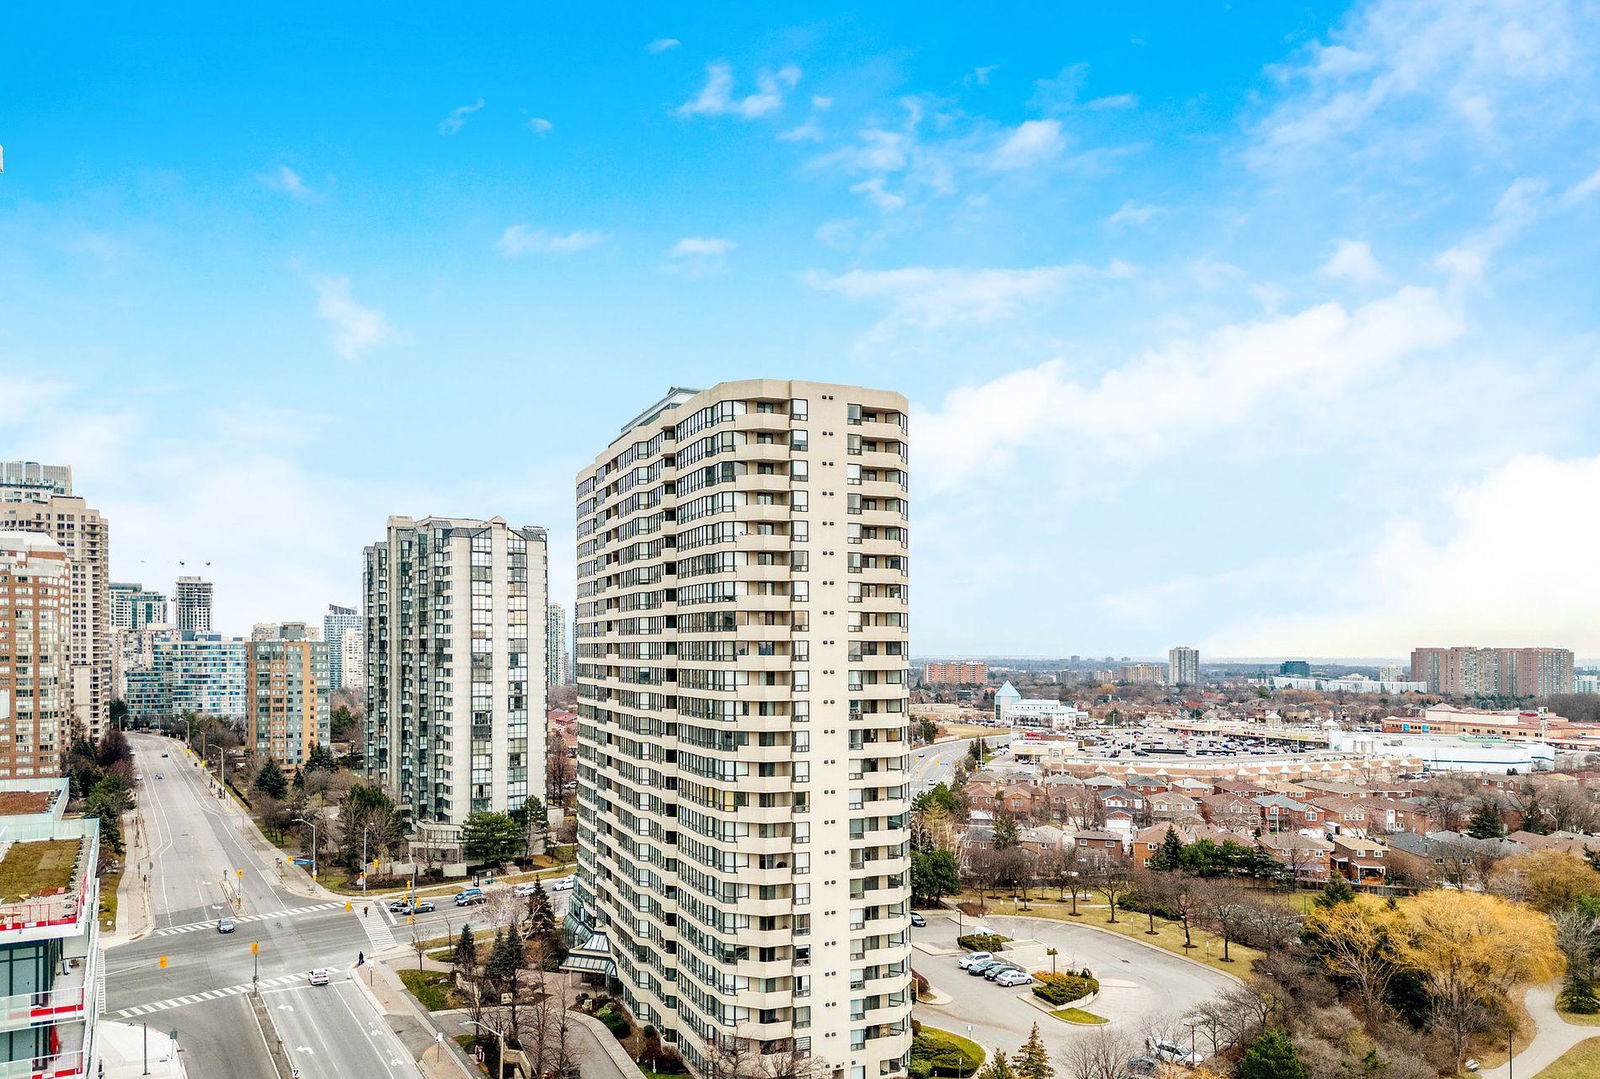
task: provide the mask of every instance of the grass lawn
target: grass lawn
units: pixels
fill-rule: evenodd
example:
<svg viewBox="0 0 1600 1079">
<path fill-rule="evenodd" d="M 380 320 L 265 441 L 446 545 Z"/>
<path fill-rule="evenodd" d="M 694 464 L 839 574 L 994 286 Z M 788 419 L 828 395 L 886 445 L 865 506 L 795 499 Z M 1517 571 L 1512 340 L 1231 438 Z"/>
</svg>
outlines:
<svg viewBox="0 0 1600 1079">
<path fill-rule="evenodd" d="M 1563 1020 L 1570 1024 L 1588 1026 L 1600 1026 L 1600 1014 L 1580 1014 L 1558 1009 L 1558 1013 Z"/>
<path fill-rule="evenodd" d="M 1112 932 L 1154 945 L 1238 977 L 1246 976 L 1254 961 L 1263 955 L 1259 950 L 1235 943 L 1229 945 L 1230 962 L 1222 962 L 1223 943 L 1221 938 L 1210 932 L 1195 929 L 1190 932 L 1194 947 L 1185 952 L 1183 928 L 1177 923 L 1155 918 L 1156 935 L 1148 935 L 1149 919 L 1143 914 L 1118 910 L 1117 923 L 1108 922 L 1109 909 L 1103 904 L 1090 904 L 1080 898 L 1078 905 L 1080 917 L 1072 918 L 1070 903 L 1059 903 L 1052 898 L 1032 900 L 1025 911 L 1012 899 L 988 899 L 985 904 L 989 915 L 1015 915 L 1045 918 Z M 964 902 L 977 902 L 975 894 L 967 893 L 959 898 Z"/>
<path fill-rule="evenodd" d="M 1536 1079 L 1591 1079 L 1600 1073 L 1600 1036 L 1579 1043 L 1538 1074 Z"/>
<path fill-rule="evenodd" d="M 1050 1013 L 1055 1017 L 1066 1022 L 1079 1025 L 1098 1025 L 1107 1023 L 1108 1019 L 1074 1007 L 1068 1007 L 1054 1010 Z"/>
<path fill-rule="evenodd" d="M 438 1011 L 449 1007 L 449 1001 L 451 982 L 450 975 L 444 972 L 403 969 L 398 972 L 404 985 L 428 1011 Z"/>
<path fill-rule="evenodd" d="M 102 931 L 114 931 L 118 909 L 118 890 L 124 870 L 119 869 L 102 874 L 100 878 L 100 895 L 98 916 L 101 922 Z"/>
<path fill-rule="evenodd" d="M 956 721 L 937 723 L 939 740 L 962 739 L 976 737 L 994 737 L 1005 732 L 995 728 Z"/>
<path fill-rule="evenodd" d="M 14 902 L 24 898 L 58 893 L 73 883 L 73 871 L 82 841 L 73 839 L 15 842 L 6 852 L 0 863 L 0 902 Z"/>
<path fill-rule="evenodd" d="M 964 1060 L 963 1073 L 970 1074 L 976 1070 L 985 1058 L 986 1054 L 979 1044 L 954 1033 L 922 1024 L 913 1041 L 912 1055 L 917 1057 L 920 1042 L 922 1047 L 934 1052 L 941 1050 L 952 1049 L 960 1053 Z"/>
</svg>

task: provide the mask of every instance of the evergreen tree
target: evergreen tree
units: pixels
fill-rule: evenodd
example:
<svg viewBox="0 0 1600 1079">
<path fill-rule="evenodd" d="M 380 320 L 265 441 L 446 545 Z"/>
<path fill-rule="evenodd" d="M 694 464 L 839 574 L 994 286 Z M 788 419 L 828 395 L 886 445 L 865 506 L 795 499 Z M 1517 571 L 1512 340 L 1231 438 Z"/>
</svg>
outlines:
<svg viewBox="0 0 1600 1079">
<path fill-rule="evenodd" d="M 484 975 L 486 979 L 495 990 L 501 992 L 509 991 L 521 964 L 519 955 L 508 946 L 512 943 L 506 933 L 497 929 L 484 966 Z"/>
<path fill-rule="evenodd" d="M 954 855 L 947 851 L 913 852 L 911 859 L 911 881 L 913 894 L 920 899 L 937 900 L 947 895 L 953 895 L 960 891 L 959 871 Z"/>
<path fill-rule="evenodd" d="M 1238 1079 L 1309 1079 L 1308 1069 L 1299 1057 L 1296 1048 L 1283 1029 L 1274 1027 L 1267 1029 L 1248 1046 L 1240 1060 L 1237 1071 Z"/>
<path fill-rule="evenodd" d="M 1552 829 L 1548 816 L 1539 804 L 1537 794 L 1530 794 L 1527 801 L 1521 830 L 1537 834 L 1548 834 Z"/>
<path fill-rule="evenodd" d="M 452 964 L 458 972 L 468 978 L 475 977 L 477 965 L 477 950 L 475 938 L 468 924 L 463 925 L 452 955 Z"/>
<path fill-rule="evenodd" d="M 289 794 L 289 784 L 281 769 L 275 760 L 268 758 L 263 765 L 254 782 L 254 789 L 273 798 L 284 799 Z"/>
<path fill-rule="evenodd" d="M 1475 839 L 1495 839 L 1504 835 L 1504 825 L 1497 810 L 1486 800 L 1479 802 L 1468 823 L 1466 834 Z"/>
<path fill-rule="evenodd" d="M 1014 1061 L 1015 1072 L 1019 1079 L 1053 1079 L 1055 1068 L 1051 1063 L 1048 1052 L 1043 1044 L 1037 1023 L 1034 1023 L 1028 1039 L 1018 1051 Z"/>
<path fill-rule="evenodd" d="M 1170 872 L 1179 868 L 1183 863 L 1184 843 L 1173 827 L 1169 824 L 1160 846 L 1153 854 L 1148 867 L 1155 871 Z"/>
<path fill-rule="evenodd" d="M 1321 892 L 1314 900 L 1315 906 L 1326 909 L 1331 908 L 1347 902 L 1353 902 L 1355 898 L 1354 890 L 1348 881 L 1341 875 L 1334 873 L 1329 878 Z"/>
<path fill-rule="evenodd" d="M 476 812 L 468 815 L 463 824 L 461 835 L 464 850 L 468 859 L 482 863 L 495 864 L 506 862 L 522 851 L 525 844 L 525 832 L 509 815 L 495 812 Z"/>
<path fill-rule="evenodd" d="M 306 759 L 304 770 L 316 770 L 337 771 L 338 764 L 330 749 L 320 743 L 315 743 Z"/>
<path fill-rule="evenodd" d="M 995 818 L 992 831 L 993 841 L 993 849 L 997 851 L 1007 850 L 1019 846 L 1021 841 L 1019 824 L 1015 817 L 1008 813 L 1002 813 Z"/>
<path fill-rule="evenodd" d="M 997 1049 L 990 1057 L 983 1069 L 978 1074 L 978 1079 L 1017 1079 L 1016 1073 L 1012 1068 L 1005 1053 Z"/>
</svg>

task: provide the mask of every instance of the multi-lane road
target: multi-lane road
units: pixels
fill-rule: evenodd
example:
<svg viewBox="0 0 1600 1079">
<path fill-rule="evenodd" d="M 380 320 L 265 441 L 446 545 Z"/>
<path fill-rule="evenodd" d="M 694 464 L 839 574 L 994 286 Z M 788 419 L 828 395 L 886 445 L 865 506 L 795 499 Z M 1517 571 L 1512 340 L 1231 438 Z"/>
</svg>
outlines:
<svg viewBox="0 0 1600 1079">
<path fill-rule="evenodd" d="M 962 739 L 929 745 L 913 751 L 910 769 L 911 792 L 914 797 L 953 777 L 956 767 L 967 754 L 973 739 Z M 995 748 L 1009 743 L 1015 735 L 1014 731 L 998 729 L 993 734 L 984 736 L 989 746 Z"/>
<path fill-rule="evenodd" d="M 180 743 L 156 736 L 132 735 L 136 769 L 143 777 L 138 796 L 150 859 L 128 870 L 148 873 L 152 931 L 140 940 L 114 947 L 107 952 L 106 1011 L 111 1018 L 177 1032 L 189 1074 L 237 1079 L 282 1079 L 272 1061 L 267 1041 L 279 1038 L 303 1079 L 415 1079 L 418 1073 L 411 1058 L 349 975 L 360 951 L 372 952 L 383 931 L 366 931 L 360 911 L 347 912 L 345 901 L 324 893 L 311 897 L 291 890 L 282 882 L 278 861 L 244 815 L 210 791 L 211 783 Z M 307 979 L 309 968 L 331 968 L 330 985 L 313 987 Z M 258 985 L 269 1022 L 259 1022 L 249 994 Z M 217 920 L 228 915 L 239 921 L 234 933 L 218 933 Z"/>
</svg>

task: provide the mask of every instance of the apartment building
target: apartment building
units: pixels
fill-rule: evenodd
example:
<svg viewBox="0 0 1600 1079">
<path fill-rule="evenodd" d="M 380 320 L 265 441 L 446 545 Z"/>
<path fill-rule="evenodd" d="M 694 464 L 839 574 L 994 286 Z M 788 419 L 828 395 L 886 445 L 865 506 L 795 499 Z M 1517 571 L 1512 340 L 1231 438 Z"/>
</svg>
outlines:
<svg viewBox="0 0 1600 1079">
<path fill-rule="evenodd" d="M 176 610 L 175 622 L 179 630 L 203 634 L 211 633 L 212 621 L 213 584 L 196 576 L 180 576 L 177 580 L 173 597 Z"/>
<path fill-rule="evenodd" d="M 37 533 L 4 531 L 0 533 L 0 654 L 6 661 L 0 663 L 0 778 L 57 775 L 71 713 L 72 687 L 69 638 L 70 568 L 66 554 L 51 538 Z"/>
<path fill-rule="evenodd" d="M 1198 685 L 1200 681 L 1199 652 L 1194 647 L 1178 646 L 1169 649 L 1167 680 L 1169 684 L 1177 686 L 1189 686 Z"/>
<path fill-rule="evenodd" d="M 0 502 L 47 501 L 55 495 L 72 495 L 72 474 L 70 466 L 45 465 L 27 461 L 0 461 Z"/>
<path fill-rule="evenodd" d="M 757 1074 L 772 1054 L 800 1053 L 836 1079 L 878 1079 L 906 1074 L 910 1040 L 906 401 L 897 393 L 806 382 L 752 379 L 697 391 L 676 388 L 631 420 L 577 481 L 578 879 L 570 914 L 584 931 L 567 967 L 616 976 L 624 1002 L 641 1022 L 655 1024 L 698 1072 Z"/>
<path fill-rule="evenodd" d="M 247 642 L 241 639 L 165 628 L 151 634 L 151 656 L 148 668 L 126 670 L 123 675 L 130 720 L 152 723 L 191 712 L 229 719 L 245 719 L 246 711 Z"/>
<path fill-rule="evenodd" d="M 266 639 L 250 641 L 246 654 L 246 717 L 247 741 L 258 753 L 292 769 L 299 769 L 315 745 L 327 746 L 330 741 L 329 644 L 315 638 L 304 623 L 286 623 L 274 627 L 274 634 Z"/>
<path fill-rule="evenodd" d="M 1132 684 L 1159 685 L 1166 681 L 1168 673 L 1167 667 L 1157 663 L 1140 663 L 1120 666 L 1115 671 L 1115 680 Z"/>
<path fill-rule="evenodd" d="M 109 528 L 106 520 L 80 497 L 53 493 L 37 499 L 0 503 L 0 529 L 42 533 L 55 541 L 66 555 L 69 572 L 69 645 L 73 719 L 88 737 L 97 740 L 106 730 L 114 687 L 114 675 L 109 578 Z"/>
<path fill-rule="evenodd" d="M 547 533 L 542 527 L 509 527 L 503 518 L 478 519 L 389 517 L 384 540 L 366 548 L 364 578 L 367 657 L 366 767 L 420 820 L 445 826 L 431 833 L 441 839 L 474 811 L 515 811 L 530 797 L 544 797 L 546 683 Z"/>
<path fill-rule="evenodd" d="M 339 685 L 333 688 L 356 690 L 364 690 L 366 686 L 366 651 L 365 632 L 364 628 L 351 632 L 347 631 L 340 640 L 339 648 L 340 660 Z M 332 652 L 330 648 L 330 662 Z"/>
<path fill-rule="evenodd" d="M 1570 649 L 1545 647 L 1523 648 L 1490 648 L 1452 646 L 1414 648 L 1411 659 L 1411 679 L 1426 682 L 1429 692 L 1455 696 L 1539 697 L 1574 692 L 1574 654 Z"/>
<path fill-rule="evenodd" d="M 149 625 L 165 624 L 167 619 L 167 597 L 156 590 L 143 588 L 142 584 L 125 582 L 110 582 L 109 587 L 111 610 L 110 622 L 113 629 L 120 631 L 137 631 Z"/>
<path fill-rule="evenodd" d="M 101 961 L 98 943 L 98 819 L 64 816 L 68 800 L 68 780 L 0 779 L 0 874 L 9 884 L 0 902 L 0 1076 L 60 1079 L 88 1079 L 99 1075 L 96 996 Z"/>
<path fill-rule="evenodd" d="M 328 685 L 331 690 L 345 688 L 342 644 L 346 634 L 352 634 L 359 638 L 362 634 L 363 620 L 359 612 L 354 608 L 330 604 L 323 618 L 322 636 L 327 645 L 329 671 L 328 676 Z"/>
<path fill-rule="evenodd" d="M 546 671 L 551 685 L 565 685 L 571 681 L 567 648 L 567 636 L 565 610 L 561 604 L 548 604 L 546 616 L 546 640 L 547 644 Z"/>
<path fill-rule="evenodd" d="M 984 685 L 987 680 L 987 668 L 985 663 L 978 661 L 945 661 L 924 663 L 922 682 L 927 685 Z"/>
</svg>

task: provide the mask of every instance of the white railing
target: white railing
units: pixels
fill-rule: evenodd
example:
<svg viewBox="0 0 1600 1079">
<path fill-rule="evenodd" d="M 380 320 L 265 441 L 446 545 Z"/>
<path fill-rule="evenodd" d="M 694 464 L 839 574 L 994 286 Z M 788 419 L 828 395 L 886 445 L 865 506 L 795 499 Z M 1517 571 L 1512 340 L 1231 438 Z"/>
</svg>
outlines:
<svg viewBox="0 0 1600 1079">
<path fill-rule="evenodd" d="M 26 1058 L 0 1063 L 0 1079 L 72 1079 L 87 1075 L 88 1057 L 82 1052 L 77 1050 L 53 1056 Z"/>
<path fill-rule="evenodd" d="M 36 1026 L 49 1026 L 83 1019 L 97 983 L 99 966 L 96 955 L 92 954 L 82 961 L 85 965 L 61 977 L 57 985 L 50 990 L 0 997 L 0 1032 Z"/>
</svg>

